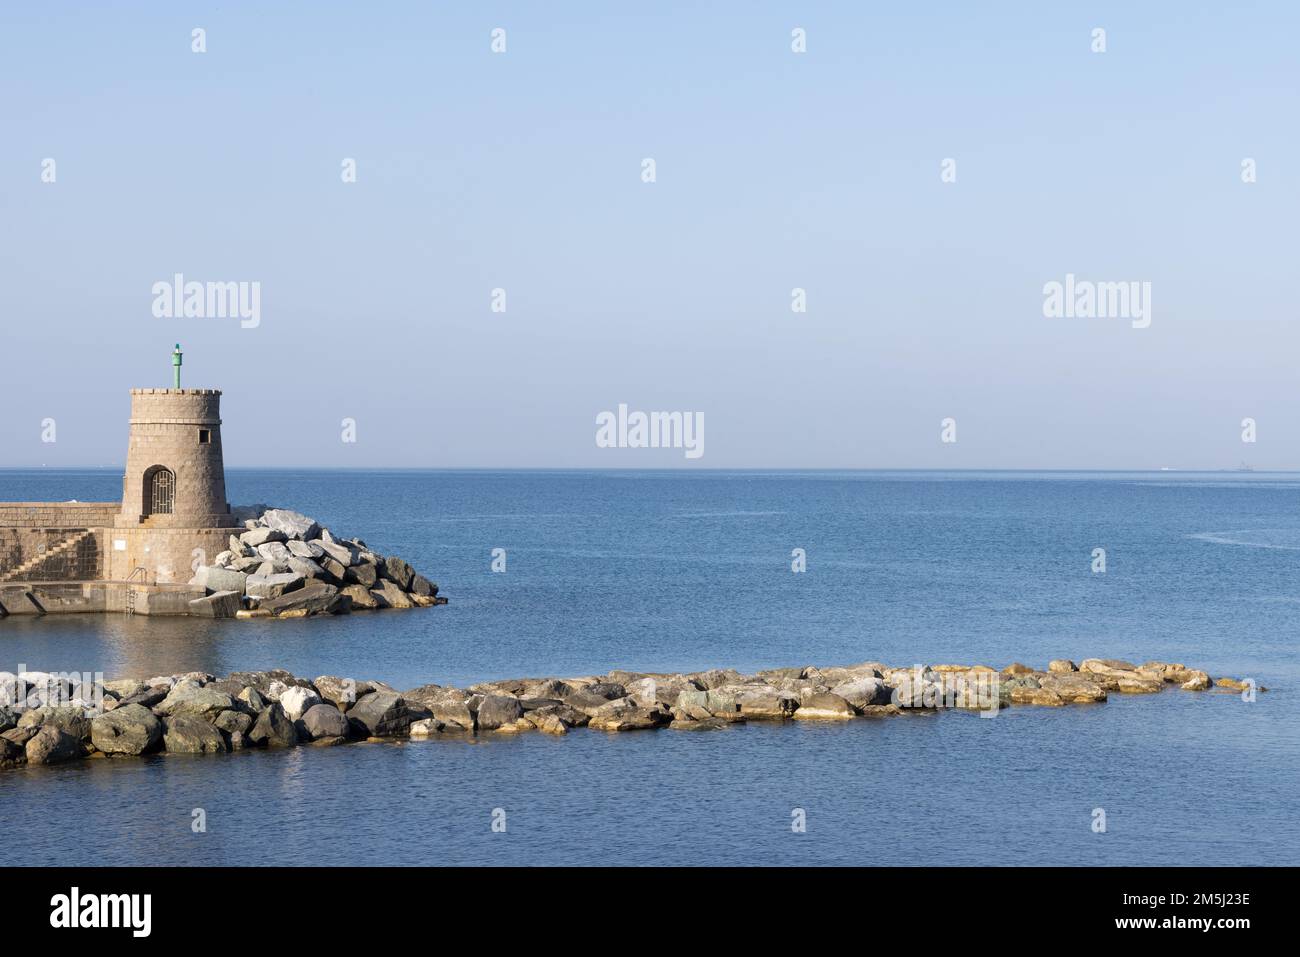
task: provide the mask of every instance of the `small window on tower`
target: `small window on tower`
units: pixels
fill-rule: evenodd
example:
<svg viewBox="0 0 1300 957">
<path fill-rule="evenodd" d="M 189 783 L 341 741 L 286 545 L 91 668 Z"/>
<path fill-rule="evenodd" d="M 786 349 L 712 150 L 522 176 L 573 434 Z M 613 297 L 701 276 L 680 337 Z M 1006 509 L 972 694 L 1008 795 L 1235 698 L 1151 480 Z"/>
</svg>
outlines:
<svg viewBox="0 0 1300 957">
<path fill-rule="evenodd" d="M 199 436 L 199 444 L 210 444 L 211 438 L 211 432 L 207 429 L 200 429 L 198 434 Z"/>
</svg>

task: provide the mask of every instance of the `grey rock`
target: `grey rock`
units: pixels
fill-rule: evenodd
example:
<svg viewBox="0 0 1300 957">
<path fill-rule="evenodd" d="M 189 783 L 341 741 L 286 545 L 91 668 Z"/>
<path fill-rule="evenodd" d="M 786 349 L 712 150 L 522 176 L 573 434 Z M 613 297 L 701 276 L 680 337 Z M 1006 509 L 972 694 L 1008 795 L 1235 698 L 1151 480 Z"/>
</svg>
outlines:
<svg viewBox="0 0 1300 957">
<path fill-rule="evenodd" d="M 300 588 L 277 597 L 263 600 L 260 607 L 276 616 L 331 613 L 347 610 L 350 606 L 350 600 L 345 607 L 340 604 L 337 587 L 321 581 L 312 581 L 305 584 Z"/>
<path fill-rule="evenodd" d="M 607 699 L 589 693 L 584 690 L 579 690 L 563 699 L 566 705 L 589 716 L 609 703 Z"/>
<path fill-rule="evenodd" d="M 524 691 L 528 697 L 564 699 L 573 694 L 575 689 L 563 681 L 556 679 L 544 679 L 526 685 Z"/>
<path fill-rule="evenodd" d="M 247 735 L 248 740 L 257 745 L 264 745 L 268 747 L 291 747 L 298 743 L 298 735 L 294 722 L 289 719 L 278 702 L 271 702 L 260 714 Z"/>
<path fill-rule="evenodd" d="M 316 739 L 347 736 L 350 728 L 349 720 L 332 704 L 314 704 L 303 715 L 301 721 L 302 728 L 311 739 Z"/>
<path fill-rule="evenodd" d="M 714 669 L 709 671 L 693 674 L 686 676 L 701 688 L 705 690 L 715 689 L 728 684 L 742 683 L 744 677 L 733 669 Z"/>
<path fill-rule="evenodd" d="M 243 594 L 245 587 L 246 573 L 232 568 L 219 568 L 205 565 L 198 568 L 195 577 L 195 585 L 210 592 L 233 591 Z"/>
<path fill-rule="evenodd" d="M 332 676 L 320 676 L 315 678 L 313 683 L 322 699 L 326 702 L 332 704 L 341 711 L 346 711 L 357 699 L 358 695 L 357 684 L 356 680 Z"/>
<path fill-rule="evenodd" d="M 411 711 L 398 693 L 377 690 L 363 696 L 347 711 L 347 717 L 360 735 L 381 737 L 404 733 L 413 721 L 425 716 Z"/>
<path fill-rule="evenodd" d="M 32 728 L 55 727 L 73 736 L 78 740 L 84 740 L 90 737 L 91 723 L 83 708 L 69 705 L 53 705 L 40 707 L 26 711 L 17 719 L 17 728 Z"/>
<path fill-rule="evenodd" d="M 344 582 L 346 577 L 346 569 L 343 564 L 328 556 L 321 558 L 319 564 L 327 579 L 333 583 L 340 584 Z"/>
<path fill-rule="evenodd" d="M 248 577 L 245 590 L 247 595 L 264 599 L 277 598 L 302 586 L 304 582 L 303 576 L 288 573 L 271 575 L 252 575 Z"/>
<path fill-rule="evenodd" d="M 264 560 L 274 562 L 287 562 L 292 556 L 292 554 L 284 543 L 271 541 L 257 546 L 256 551 Z"/>
<path fill-rule="evenodd" d="M 58 763 L 80 757 L 84 750 L 80 739 L 53 725 L 40 727 L 25 743 L 25 753 L 28 765 L 45 765 Z"/>
<path fill-rule="evenodd" d="M 288 687 L 296 686 L 313 687 L 309 680 L 298 677 L 283 669 L 274 669 L 266 671 L 243 671 L 233 672 L 228 675 L 226 680 L 240 683 L 241 687 L 245 686 L 253 688 L 269 699 L 273 697 L 270 693 L 273 686 Z"/>
<path fill-rule="evenodd" d="M 358 559 L 357 554 L 346 546 L 321 540 L 315 543 L 324 553 L 324 555 L 336 561 L 341 565 L 345 567 L 355 564 Z"/>
<path fill-rule="evenodd" d="M 513 722 L 524 715 L 524 710 L 518 699 L 500 695 L 490 695 L 483 698 L 477 710 L 477 725 L 480 730 L 492 730 Z"/>
<path fill-rule="evenodd" d="M 210 682 L 205 685 L 206 688 L 226 694 L 234 699 L 238 699 L 239 694 L 244 690 L 245 685 L 241 682 L 228 679 L 222 679 Z"/>
<path fill-rule="evenodd" d="M 282 532 L 276 529 L 263 527 L 259 527 L 240 534 L 239 541 L 243 544 L 254 549 L 263 544 L 270 542 L 284 542 L 287 536 Z"/>
<path fill-rule="evenodd" d="M 251 728 L 255 718 L 251 715 L 241 711 L 230 710 L 221 712 L 212 722 L 213 726 L 218 729 L 232 735 L 237 732 L 245 735 Z"/>
<path fill-rule="evenodd" d="M 846 700 L 856 709 L 860 710 L 864 707 L 875 705 L 884 705 L 890 703 L 892 691 L 881 679 L 870 677 L 863 677 L 856 680 L 837 685 L 831 689 L 831 693 L 838 695 Z"/>
<path fill-rule="evenodd" d="M 430 684 L 401 693 L 408 705 L 421 707 L 429 711 L 435 719 L 447 725 L 455 725 L 457 730 L 472 731 L 475 727 L 475 716 L 468 704 L 473 696 L 468 692 L 457 688 L 442 687 Z"/>
<path fill-rule="evenodd" d="M 797 697 L 771 689 L 755 689 L 741 692 L 735 697 L 741 713 L 748 718 L 776 720 L 791 717 L 800 704 Z M 886 689 L 886 699 L 888 699 L 888 689 Z"/>
<path fill-rule="evenodd" d="M 260 517 L 260 521 L 268 528 L 279 531 L 287 538 L 303 540 L 309 540 L 317 537 L 320 531 L 320 526 L 312 519 L 297 512 L 285 509 L 269 509 Z"/>
<path fill-rule="evenodd" d="M 591 716 L 587 726 L 591 729 L 618 732 L 653 728 L 668 723 L 671 719 L 669 713 L 657 708 L 645 708 L 637 705 L 630 699 L 622 699 L 610 702 Z"/>
<path fill-rule="evenodd" d="M 416 574 L 411 578 L 410 592 L 423 597 L 435 597 L 438 591 L 438 585 L 431 582 L 422 575 Z"/>
<path fill-rule="evenodd" d="M 290 556 L 286 563 L 290 571 L 307 579 L 319 579 L 325 577 L 325 572 L 315 561 L 297 556 Z"/>
<path fill-rule="evenodd" d="M 109 754 L 139 755 L 156 749 L 163 737 L 163 726 L 156 716 L 147 708 L 138 704 L 127 704 L 92 719 L 90 735 L 92 743 L 97 750 Z"/>
<path fill-rule="evenodd" d="M 409 591 L 411 583 L 415 573 L 411 566 L 402 559 L 395 556 L 389 556 L 380 569 L 382 577 L 394 583 L 404 591 Z"/>
<path fill-rule="evenodd" d="M 234 701 L 230 695 L 207 687 L 182 683 L 173 688 L 167 696 L 157 706 L 157 712 L 164 716 L 181 715 L 195 716 L 205 719 L 215 718 L 220 712 L 234 709 Z"/>
<path fill-rule="evenodd" d="M 557 707 L 564 703 L 559 699 L 544 698 L 522 697 L 517 700 L 525 712 L 533 711 Z"/>
<path fill-rule="evenodd" d="M 544 707 L 533 711 L 525 711 L 525 717 L 541 727 L 539 723 L 550 717 L 554 717 L 569 728 L 586 726 L 590 719 L 588 715 L 565 704 Z M 546 727 L 540 730 L 548 730 Z"/>
<path fill-rule="evenodd" d="M 223 618 L 233 618 L 241 607 L 242 587 L 239 591 L 217 591 L 205 597 L 191 600 L 188 604 L 190 616 L 218 619 Z"/>
<path fill-rule="evenodd" d="M 362 586 L 368 589 L 374 587 L 378 579 L 378 571 L 374 564 L 361 563 L 348 567 L 345 572 L 345 580 Z"/>
<path fill-rule="evenodd" d="M 130 704 L 138 704 L 147 708 L 153 708 L 165 700 L 169 692 L 168 688 L 156 686 L 149 686 L 137 693 L 119 700 L 118 708 Z"/>
<path fill-rule="evenodd" d="M 312 560 L 318 559 L 325 554 L 323 549 L 318 543 L 312 542 L 306 542 L 296 539 L 292 539 L 286 542 L 286 546 L 291 553 L 295 556 Z"/>
<path fill-rule="evenodd" d="M 225 740 L 219 731 L 206 721 L 188 714 L 177 714 L 163 719 L 163 739 L 164 749 L 169 753 L 220 753 L 228 750 Z"/>
</svg>

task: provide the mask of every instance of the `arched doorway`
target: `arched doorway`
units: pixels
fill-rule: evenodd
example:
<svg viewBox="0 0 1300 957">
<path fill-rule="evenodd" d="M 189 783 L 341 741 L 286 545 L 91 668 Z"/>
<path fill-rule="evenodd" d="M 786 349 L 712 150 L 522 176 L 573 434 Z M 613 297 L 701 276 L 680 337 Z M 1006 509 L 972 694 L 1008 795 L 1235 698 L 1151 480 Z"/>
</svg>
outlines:
<svg viewBox="0 0 1300 957">
<path fill-rule="evenodd" d="M 173 513 L 175 492 L 175 474 L 164 466 L 154 466 L 145 471 L 143 485 L 143 515 L 168 514 Z"/>
</svg>

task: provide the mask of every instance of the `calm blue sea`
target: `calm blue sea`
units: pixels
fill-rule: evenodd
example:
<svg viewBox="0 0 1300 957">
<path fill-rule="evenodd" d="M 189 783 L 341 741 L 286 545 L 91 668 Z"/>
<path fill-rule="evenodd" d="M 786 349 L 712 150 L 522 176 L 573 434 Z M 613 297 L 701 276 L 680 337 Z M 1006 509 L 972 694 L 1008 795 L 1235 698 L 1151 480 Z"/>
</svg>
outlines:
<svg viewBox="0 0 1300 957">
<path fill-rule="evenodd" d="M 959 713 L 840 724 L 756 724 L 696 735 L 672 731 L 368 745 L 209 757 L 90 762 L 0 773 L 0 863 L 327 864 L 547 863 L 714 864 L 1296 864 L 1300 859 L 1300 719 L 1295 702 L 1300 588 L 1300 475 L 1265 473 L 1145 473 L 322 471 L 229 470 L 231 502 L 284 504 L 409 561 L 441 585 L 448 607 L 317 620 L 225 622 L 89 616 L 0 621 L 0 669 L 103 671 L 108 677 L 280 667 L 302 674 L 380 678 L 400 688 L 510 676 L 588 674 L 615 668 L 662 671 L 862 662 L 1038 664 L 1055 657 L 1156 658 L 1258 680 L 1273 690 L 1246 704 L 1234 695 L 1169 692 L 1065 709 L 1010 709 L 991 721 Z M 120 496 L 120 471 L 0 471 L 0 500 L 112 500 Z M 793 548 L 806 550 L 807 573 L 790 572 Z M 1106 549 L 1107 573 L 1091 573 L 1092 550 Z M 192 809 L 207 811 L 207 833 L 191 832 Z M 490 571 L 493 549 L 506 550 L 506 573 Z M 807 833 L 791 832 L 793 809 L 805 810 Z M 506 810 L 506 833 L 491 831 L 495 808 Z M 1092 831 L 1095 808 L 1106 812 L 1106 833 Z"/>
</svg>

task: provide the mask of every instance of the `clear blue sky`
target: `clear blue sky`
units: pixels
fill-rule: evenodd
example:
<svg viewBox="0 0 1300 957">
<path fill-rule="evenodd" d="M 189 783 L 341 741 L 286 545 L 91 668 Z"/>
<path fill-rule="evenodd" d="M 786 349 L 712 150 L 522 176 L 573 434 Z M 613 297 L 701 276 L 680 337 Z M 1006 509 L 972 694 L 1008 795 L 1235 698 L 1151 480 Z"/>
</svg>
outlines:
<svg viewBox="0 0 1300 957">
<path fill-rule="evenodd" d="M 228 465 L 736 467 L 1275 467 L 1300 466 L 1300 319 L 1295 288 L 1300 158 L 1300 14 L 1295 3 L 654 3 L 120 3 L 0 6 L 0 349 L 0 466 L 121 463 L 130 387 L 168 385 L 171 343 L 184 343 L 186 385 L 222 388 Z M 596 448 L 595 415 L 618 406 L 704 413 L 707 454 Z M 1043 317 L 1042 285 L 1065 277 L 1152 282 L 1152 324 Z M 151 285 L 179 271 L 189 279 L 261 282 L 261 323 L 153 317 Z M 940 443 L 940 419 L 957 419 L 958 443 Z M 790 312 L 791 288 L 807 288 L 808 313 Z M 1240 421 L 1256 418 L 1260 441 L 1242 445 Z M 790 52 L 792 28 L 807 29 L 808 53 Z M 489 311 L 492 288 L 507 289 L 507 313 Z M 939 182 L 943 158 L 957 159 L 957 183 Z M 1090 52 L 1092 28 L 1107 29 L 1107 53 Z M 1241 183 L 1242 158 L 1257 160 L 1258 183 Z M 358 182 L 340 182 L 343 158 L 358 160 Z M 492 28 L 506 28 L 507 53 L 490 52 Z M 357 420 L 357 443 L 340 442 L 341 419 Z M 206 29 L 207 53 L 191 53 L 192 28 Z M 658 182 L 641 182 L 642 158 L 656 159 Z M 57 182 L 41 183 L 42 159 L 56 159 Z M 45 417 L 57 421 L 57 443 L 40 442 Z"/>
</svg>

